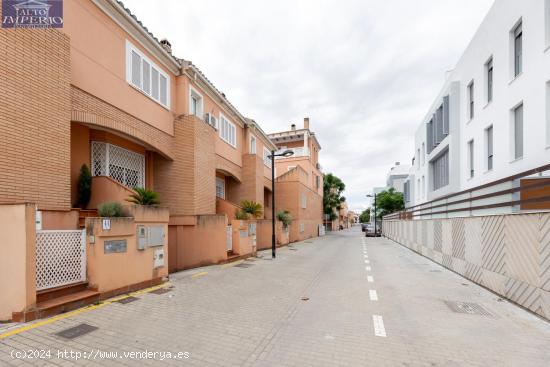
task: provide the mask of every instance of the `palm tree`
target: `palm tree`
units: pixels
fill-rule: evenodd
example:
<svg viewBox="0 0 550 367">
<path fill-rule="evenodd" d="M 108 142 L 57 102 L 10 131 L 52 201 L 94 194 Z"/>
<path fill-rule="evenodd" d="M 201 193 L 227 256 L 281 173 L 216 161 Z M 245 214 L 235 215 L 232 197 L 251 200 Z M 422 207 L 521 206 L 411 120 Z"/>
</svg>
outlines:
<svg viewBox="0 0 550 367">
<path fill-rule="evenodd" d="M 261 204 L 254 201 L 244 200 L 241 203 L 241 207 L 243 211 L 244 212 L 256 218 L 258 218 L 262 216 L 263 212 L 263 208 Z"/>
<path fill-rule="evenodd" d="M 126 201 L 136 204 L 141 205 L 157 205 L 161 202 L 158 197 L 158 193 L 154 191 L 144 188 L 140 188 L 138 187 L 134 189 L 134 193 L 127 198 Z"/>
</svg>

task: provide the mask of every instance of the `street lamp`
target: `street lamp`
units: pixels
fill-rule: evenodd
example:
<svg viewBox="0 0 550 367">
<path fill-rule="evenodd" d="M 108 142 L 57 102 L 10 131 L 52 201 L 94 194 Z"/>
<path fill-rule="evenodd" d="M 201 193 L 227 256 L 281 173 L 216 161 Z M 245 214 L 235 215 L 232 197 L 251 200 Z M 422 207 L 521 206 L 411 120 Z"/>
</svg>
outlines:
<svg viewBox="0 0 550 367">
<path fill-rule="evenodd" d="M 370 198 L 374 197 L 374 227 L 375 233 L 374 231 L 375 238 L 377 235 L 377 228 L 376 224 L 377 224 L 376 218 L 377 214 L 376 207 L 376 194 L 373 195 L 369 194 L 365 196 Z"/>
<path fill-rule="evenodd" d="M 279 156 L 286 157 L 290 157 L 295 153 L 291 150 L 286 150 L 282 153 L 276 154 L 273 149 L 270 156 L 271 160 L 271 166 L 272 188 L 272 204 L 271 202 L 272 208 L 272 259 L 276 258 L 276 248 L 275 225 L 276 221 L 275 214 L 275 157 Z"/>
</svg>

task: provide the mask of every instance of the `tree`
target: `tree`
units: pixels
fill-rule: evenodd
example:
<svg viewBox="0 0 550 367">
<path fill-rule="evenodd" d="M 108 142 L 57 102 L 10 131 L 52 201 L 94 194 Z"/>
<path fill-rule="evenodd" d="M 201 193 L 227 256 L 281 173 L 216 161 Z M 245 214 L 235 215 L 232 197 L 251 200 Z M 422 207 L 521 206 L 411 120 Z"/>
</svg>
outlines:
<svg viewBox="0 0 550 367">
<path fill-rule="evenodd" d="M 360 223 L 366 223 L 370 222 L 370 208 L 369 208 L 365 210 L 360 214 L 359 219 Z"/>
<path fill-rule="evenodd" d="M 394 187 L 389 189 L 381 192 L 376 195 L 376 204 L 377 218 L 380 218 L 384 216 L 400 210 L 404 209 L 404 200 L 403 193 L 395 191 Z"/>
<path fill-rule="evenodd" d="M 324 175 L 323 190 L 323 201 L 324 213 L 329 216 L 330 220 L 333 220 L 337 218 L 337 214 L 334 212 L 341 209 L 341 203 L 345 201 L 345 197 L 341 195 L 345 189 L 345 185 L 341 179 L 331 173 L 327 173 L 329 174 Z"/>
<path fill-rule="evenodd" d="M 91 192 L 92 178 L 90 170 L 86 164 L 83 164 L 80 169 L 80 173 L 79 174 L 77 191 L 78 193 L 77 203 L 80 208 L 85 209 L 90 200 L 91 196 Z"/>
</svg>

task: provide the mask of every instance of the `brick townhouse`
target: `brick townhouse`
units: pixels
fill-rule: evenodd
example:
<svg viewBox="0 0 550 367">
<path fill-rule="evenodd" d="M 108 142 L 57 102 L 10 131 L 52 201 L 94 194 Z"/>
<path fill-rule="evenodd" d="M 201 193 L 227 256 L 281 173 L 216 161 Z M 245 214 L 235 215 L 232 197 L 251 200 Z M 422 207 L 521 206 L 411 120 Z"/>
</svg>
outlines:
<svg viewBox="0 0 550 367">
<path fill-rule="evenodd" d="M 174 57 L 168 40 L 159 41 L 117 0 L 72 0 L 63 2 L 64 25 L 57 29 L 1 29 L 0 36 L 0 134 L 4 143 L 0 153 L 0 227 L 10 232 L 1 234 L 0 243 L 12 235 L 24 243 L 15 256 L 9 247 L 0 248 L 0 262 L 12 261 L 18 264 L 16 280 L 8 282 L 9 268 L 0 266 L 0 292 L 16 299 L 15 306 L 0 302 L 0 320 L 9 318 L 9 311 L 31 310 L 41 299 L 40 290 L 57 284 L 38 286 L 34 283 L 44 269 L 39 269 L 42 255 L 34 243 L 51 231 L 60 236 L 85 228 L 84 258 L 74 265 L 84 272 L 80 280 L 84 283 L 97 276 L 96 290 L 111 292 L 165 276 L 170 271 L 225 261 L 231 256 L 241 256 L 253 252 L 256 239 L 253 232 L 266 238 L 271 209 L 271 169 L 268 154 L 277 147 L 254 120 L 244 117 L 192 62 Z M 113 273 L 117 267 L 124 268 L 122 254 L 109 255 L 99 270 L 98 240 L 113 245 L 113 241 L 123 241 L 123 250 L 142 261 L 159 260 L 151 251 L 133 252 L 132 245 L 139 246 L 139 226 L 152 226 L 156 223 L 163 227 L 161 243 L 166 247 L 167 265 L 156 266 L 145 276 L 137 270 L 134 278 L 122 273 Z M 132 223 L 112 223 L 117 229 L 102 227 L 92 220 L 99 204 L 109 201 L 124 203 L 135 187 L 145 187 L 158 192 L 165 212 L 139 212 Z M 264 215 L 252 225 L 235 220 L 235 212 L 243 199 L 256 201 L 264 206 Z M 79 171 L 83 163 L 89 167 L 93 176 L 91 199 L 85 208 L 77 208 Z M 50 242 L 45 249 L 51 261 L 66 254 L 53 254 Z M 67 265 L 62 264 L 60 272 L 66 272 Z M 30 203 L 20 209 L 16 204 Z M 16 228 L 24 235 L 17 237 Z"/>
<path fill-rule="evenodd" d="M 276 181 L 275 186 L 277 197 L 275 206 L 277 211 L 288 210 L 292 216 L 294 220 L 290 230 L 290 242 L 298 241 L 317 236 L 323 232 L 323 176 L 319 162 L 319 154 L 321 147 L 314 132 L 310 131 L 309 118 L 304 118 L 304 124 L 302 129 L 297 129 L 293 123 L 290 130 L 271 134 L 268 135 L 279 150 L 291 150 L 294 154 L 289 157 L 278 157 L 275 162 Z"/>
</svg>

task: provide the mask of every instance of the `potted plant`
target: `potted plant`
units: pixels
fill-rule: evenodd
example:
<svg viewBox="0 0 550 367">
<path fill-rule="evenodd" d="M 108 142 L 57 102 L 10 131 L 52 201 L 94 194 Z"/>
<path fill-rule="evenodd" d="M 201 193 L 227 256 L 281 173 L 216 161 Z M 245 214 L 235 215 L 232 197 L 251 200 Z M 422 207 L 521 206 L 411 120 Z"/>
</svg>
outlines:
<svg viewBox="0 0 550 367">
<path fill-rule="evenodd" d="M 288 226 L 292 223 L 293 219 L 291 214 L 286 210 L 281 211 L 277 212 L 276 216 L 278 220 L 282 222 L 283 226 L 283 230 L 288 230 Z"/>
<path fill-rule="evenodd" d="M 138 187 L 134 189 L 134 193 L 127 198 L 126 201 L 139 205 L 151 206 L 160 204 L 159 196 L 157 192 L 144 188 L 140 188 Z"/>
</svg>

